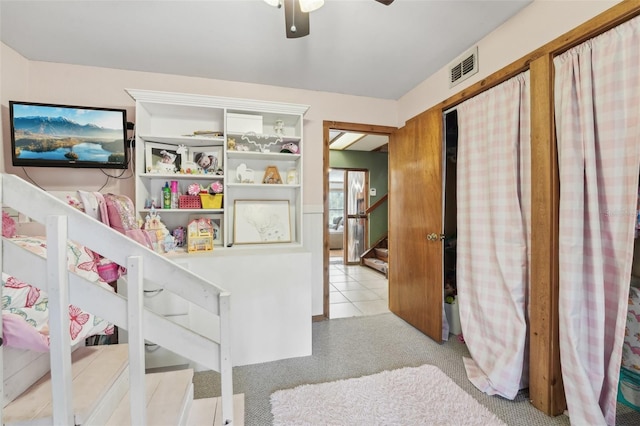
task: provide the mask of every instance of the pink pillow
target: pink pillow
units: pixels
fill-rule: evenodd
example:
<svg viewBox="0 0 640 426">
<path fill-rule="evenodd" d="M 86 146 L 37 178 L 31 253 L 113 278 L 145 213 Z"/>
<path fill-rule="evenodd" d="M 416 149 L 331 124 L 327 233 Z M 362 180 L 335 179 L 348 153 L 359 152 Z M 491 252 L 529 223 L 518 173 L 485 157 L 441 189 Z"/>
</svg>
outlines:
<svg viewBox="0 0 640 426">
<path fill-rule="evenodd" d="M 118 195 L 109 193 L 103 196 L 105 202 L 101 212 L 102 221 L 107 224 L 112 228 L 124 234 L 128 231 L 133 230 L 140 230 L 137 221 L 137 215 L 132 201 L 129 197 L 122 195 Z M 107 218 L 106 221 L 103 214 L 106 206 Z"/>
<path fill-rule="evenodd" d="M 4 343 L 6 346 L 21 349 L 27 349 L 46 353 L 49 349 L 49 336 L 41 333 L 28 323 L 20 316 L 15 314 L 2 312 L 2 319 L 3 325 L 2 327 Z"/>
<path fill-rule="evenodd" d="M 9 216 L 4 210 L 2 213 L 2 236 L 6 238 L 13 238 L 16 234 L 16 225 L 14 219 Z"/>
</svg>

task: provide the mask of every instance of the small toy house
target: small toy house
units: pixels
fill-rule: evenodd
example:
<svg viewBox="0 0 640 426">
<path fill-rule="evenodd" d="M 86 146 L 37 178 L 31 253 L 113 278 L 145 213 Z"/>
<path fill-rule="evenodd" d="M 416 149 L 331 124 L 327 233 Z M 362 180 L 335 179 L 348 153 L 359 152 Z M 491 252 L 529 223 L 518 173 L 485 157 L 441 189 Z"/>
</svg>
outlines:
<svg viewBox="0 0 640 426">
<path fill-rule="evenodd" d="M 213 239 L 214 235 L 213 230 L 213 225 L 210 219 L 206 218 L 198 218 L 189 222 L 187 229 L 187 251 L 192 252 L 213 251 Z"/>
</svg>

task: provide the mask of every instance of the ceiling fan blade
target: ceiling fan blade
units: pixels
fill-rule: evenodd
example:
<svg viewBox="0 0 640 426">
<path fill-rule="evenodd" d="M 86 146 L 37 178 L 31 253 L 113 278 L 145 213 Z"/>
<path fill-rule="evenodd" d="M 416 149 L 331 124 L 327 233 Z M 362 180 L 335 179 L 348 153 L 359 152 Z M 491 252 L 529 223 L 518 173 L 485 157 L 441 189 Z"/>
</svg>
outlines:
<svg viewBox="0 0 640 426">
<path fill-rule="evenodd" d="M 380 3 L 388 6 L 389 5 L 392 3 L 393 3 L 394 0 L 375 0 Z"/>
<path fill-rule="evenodd" d="M 284 6 L 286 33 L 286 38 L 300 38 L 309 35 L 310 28 L 309 27 L 309 13 L 305 13 L 301 11 L 299 1 L 297 0 L 283 0 Z M 292 29 L 295 28 L 295 31 Z"/>
</svg>

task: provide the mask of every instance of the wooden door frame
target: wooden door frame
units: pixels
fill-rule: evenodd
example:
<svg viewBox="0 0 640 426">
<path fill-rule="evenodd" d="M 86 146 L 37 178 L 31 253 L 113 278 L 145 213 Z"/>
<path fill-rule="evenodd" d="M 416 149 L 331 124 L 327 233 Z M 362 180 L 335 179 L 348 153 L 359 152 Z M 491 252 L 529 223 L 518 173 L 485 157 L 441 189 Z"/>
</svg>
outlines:
<svg viewBox="0 0 640 426">
<path fill-rule="evenodd" d="M 329 180 L 328 178 L 330 166 L 329 150 L 330 138 L 330 130 L 339 130 L 349 132 L 356 132 L 389 136 L 398 128 L 397 127 L 346 122 L 330 121 L 325 120 L 323 123 L 323 220 L 323 314 L 314 316 L 312 320 L 316 321 L 329 319 L 329 258 L 330 254 L 329 245 L 329 233 L 326 225 L 328 222 L 328 207 Z M 389 149 L 393 149 L 390 144 Z"/>
</svg>

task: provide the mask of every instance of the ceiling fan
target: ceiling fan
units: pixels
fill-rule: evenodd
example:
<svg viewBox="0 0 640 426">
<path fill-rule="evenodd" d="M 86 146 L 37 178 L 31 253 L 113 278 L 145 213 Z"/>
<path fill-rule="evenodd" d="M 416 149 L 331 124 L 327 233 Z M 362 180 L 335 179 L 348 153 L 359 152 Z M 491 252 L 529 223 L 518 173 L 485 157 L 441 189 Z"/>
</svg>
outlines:
<svg viewBox="0 0 640 426">
<path fill-rule="evenodd" d="M 286 38 L 299 38 L 309 35 L 309 13 L 323 6 L 325 0 L 263 0 L 269 5 L 280 8 L 284 5 L 286 33 Z M 388 6 L 395 0 L 374 0 Z"/>
</svg>

